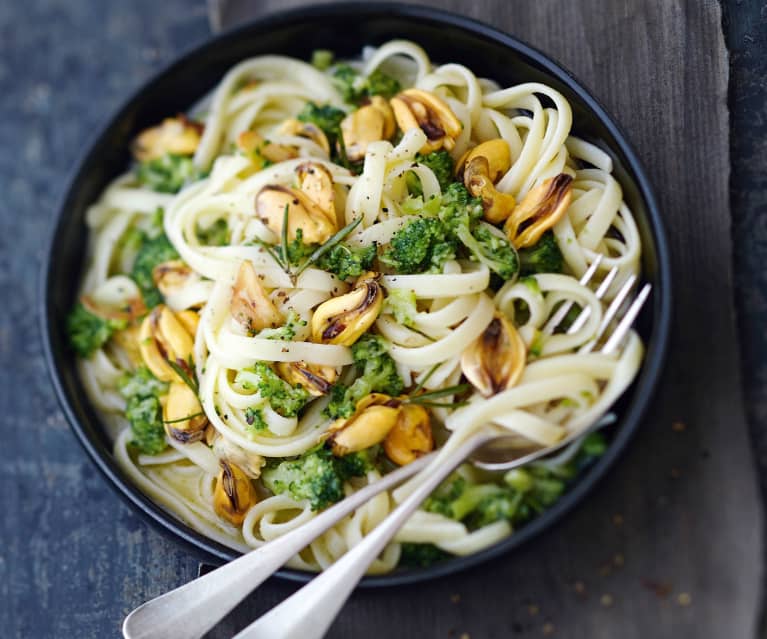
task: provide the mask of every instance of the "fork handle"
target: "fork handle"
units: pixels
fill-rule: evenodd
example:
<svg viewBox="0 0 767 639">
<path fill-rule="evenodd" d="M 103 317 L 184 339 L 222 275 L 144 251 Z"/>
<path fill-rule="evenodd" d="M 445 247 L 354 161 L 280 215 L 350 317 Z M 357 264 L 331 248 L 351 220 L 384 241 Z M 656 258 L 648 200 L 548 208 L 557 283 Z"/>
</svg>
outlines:
<svg viewBox="0 0 767 639">
<path fill-rule="evenodd" d="M 425 467 L 433 457 L 435 453 L 423 457 L 386 475 L 351 495 L 294 530 L 197 579 L 147 602 L 137 608 L 125 618 L 122 629 L 125 639 L 198 639 L 217 623 L 248 594 L 318 536 L 377 494 L 393 487 Z"/>
<path fill-rule="evenodd" d="M 428 473 L 421 484 L 370 533 L 331 566 L 298 591 L 237 634 L 234 639 L 318 639 L 324 636 L 331 624 L 372 561 L 376 559 L 390 540 L 431 492 L 476 449 L 488 440 L 487 435 L 477 434 L 464 442 L 460 447 L 441 461 L 439 466 Z"/>
</svg>

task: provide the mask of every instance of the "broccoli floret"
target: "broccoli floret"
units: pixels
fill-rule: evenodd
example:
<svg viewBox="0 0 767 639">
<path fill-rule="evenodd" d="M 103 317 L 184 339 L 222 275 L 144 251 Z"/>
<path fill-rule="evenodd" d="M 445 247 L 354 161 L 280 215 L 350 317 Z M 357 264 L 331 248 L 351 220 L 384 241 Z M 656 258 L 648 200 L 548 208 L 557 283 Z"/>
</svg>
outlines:
<svg viewBox="0 0 767 639">
<path fill-rule="evenodd" d="M 221 217 L 211 225 L 205 228 L 197 227 L 196 232 L 197 237 L 201 244 L 208 246 L 226 246 L 229 242 L 229 229 L 227 221 Z"/>
<path fill-rule="evenodd" d="M 376 459 L 380 450 L 378 446 L 374 446 L 366 449 L 335 458 L 336 469 L 342 479 L 346 480 L 352 477 L 361 477 L 367 475 L 368 472 L 377 468 Z"/>
<path fill-rule="evenodd" d="M 354 412 L 357 402 L 363 397 L 374 392 L 382 393 L 393 396 L 399 395 L 404 387 L 403 381 L 397 372 L 395 362 L 387 353 L 384 340 L 377 336 L 365 334 L 352 346 L 352 355 L 359 375 L 348 388 L 339 383 L 333 387 L 330 397 L 330 401 L 324 412 L 331 418 L 348 417 Z"/>
<path fill-rule="evenodd" d="M 166 154 L 161 157 L 143 162 L 136 167 L 135 174 L 139 183 L 155 191 L 175 194 L 186 184 L 201 179 L 205 175 L 194 164 L 191 157 L 182 155 Z"/>
<path fill-rule="evenodd" d="M 246 422 L 252 431 L 259 432 L 268 429 L 268 425 L 263 415 L 263 411 L 259 408 L 249 407 L 245 411 L 245 418 Z"/>
<path fill-rule="evenodd" d="M 67 317 L 67 328 L 70 344 L 79 356 L 85 358 L 89 357 L 109 339 L 114 331 L 125 329 L 128 323 L 124 320 L 104 319 L 88 311 L 79 301 Z"/>
<path fill-rule="evenodd" d="M 440 486 L 424 503 L 424 509 L 430 512 L 438 513 L 455 520 L 461 521 L 474 511 L 487 498 L 503 492 L 503 488 L 496 484 L 489 483 L 485 484 L 472 484 L 463 477 L 459 476 L 454 476 Z"/>
<path fill-rule="evenodd" d="M 417 305 L 415 293 L 411 290 L 407 289 L 394 289 L 389 291 L 384 301 L 382 313 L 389 313 L 393 315 L 398 323 L 408 326 L 412 326 L 417 312 Z"/>
<path fill-rule="evenodd" d="M 165 433 L 162 420 L 162 408 L 159 398 L 167 392 L 168 384 L 155 378 L 147 367 L 141 366 L 134 373 L 125 375 L 117 382 L 120 393 L 127 399 L 125 416 L 130 423 L 133 437 L 131 444 L 143 453 L 153 455 L 162 452 L 166 447 Z"/>
<path fill-rule="evenodd" d="M 342 499 L 344 495 L 343 488 L 343 483 L 336 469 L 332 453 L 324 447 L 310 452 L 297 459 L 283 461 L 275 466 L 269 467 L 262 471 L 261 477 L 265 486 L 275 494 L 290 493 L 292 497 L 298 501 L 308 500 L 312 510 L 320 510 Z"/>
<path fill-rule="evenodd" d="M 179 255 L 164 233 L 160 233 L 157 237 L 150 238 L 146 233 L 135 259 L 131 272 L 131 278 L 135 281 L 142 293 L 144 303 L 147 308 L 153 308 L 163 301 L 162 295 L 156 286 L 153 277 L 153 269 L 159 264 L 171 260 L 179 259 Z"/>
<path fill-rule="evenodd" d="M 308 500 L 312 510 L 320 510 L 344 498 L 343 483 L 352 476 L 364 476 L 372 466 L 371 452 L 365 451 L 339 458 L 333 456 L 327 448 L 321 447 L 312 450 L 297 459 L 288 459 L 267 467 L 262 473 L 261 477 L 265 486 L 275 494 L 289 492 L 296 501 Z"/>
<path fill-rule="evenodd" d="M 388 99 L 400 91 L 401 86 L 398 81 L 380 70 L 376 69 L 367 77 L 361 76 L 357 71 L 347 64 L 338 64 L 333 72 L 333 76 L 345 102 L 353 104 L 360 104 L 373 95 L 379 95 Z"/>
<path fill-rule="evenodd" d="M 515 249 L 505 237 L 492 232 L 488 226 L 478 223 L 483 214 L 481 198 L 473 198 L 461 183 L 451 183 L 442 196 L 441 206 L 438 216 L 459 241 L 469 250 L 471 256 L 484 264 L 503 279 L 509 279 L 515 275 L 519 269 L 519 264 Z"/>
<path fill-rule="evenodd" d="M 556 467 L 535 463 L 508 471 L 503 477 L 502 483 L 472 483 L 462 476 L 455 474 L 442 483 L 424 503 L 423 508 L 430 512 L 434 512 L 464 523 L 471 531 L 501 520 L 507 520 L 513 525 L 521 524 L 533 518 L 554 504 L 566 490 L 568 484 L 581 469 L 603 454 L 607 446 L 602 433 L 593 433 L 585 438 L 578 452 L 572 461 Z"/>
<path fill-rule="evenodd" d="M 235 381 L 240 384 L 246 389 L 257 389 L 260 396 L 269 402 L 271 408 L 284 417 L 295 417 L 311 398 L 310 393 L 300 385 L 293 386 L 284 380 L 265 362 L 257 362 L 253 367 L 240 370 L 236 376 Z"/>
<path fill-rule="evenodd" d="M 312 52 L 311 63 L 316 69 L 323 71 L 328 69 L 333 64 L 334 54 L 331 50 L 317 49 Z"/>
<path fill-rule="evenodd" d="M 470 257 L 483 263 L 503 279 L 510 279 L 518 270 L 518 261 L 515 249 L 505 237 L 498 233 L 494 233 L 489 226 L 480 222 L 483 212 L 481 199 L 472 197 L 462 184 L 453 182 L 449 184 L 440 197 L 423 202 L 421 198 L 409 198 L 402 206 L 409 213 L 417 213 L 426 216 L 409 223 L 397 232 L 391 240 L 390 247 L 380 259 L 400 273 L 439 272 L 446 260 L 454 258 L 458 245 L 462 244 L 468 251 Z"/>
<path fill-rule="evenodd" d="M 450 555 L 433 544 L 413 543 L 403 543 L 401 546 L 400 565 L 404 566 L 425 568 L 444 560 Z"/>
<path fill-rule="evenodd" d="M 440 150 L 424 155 L 416 154 L 415 162 L 426 166 L 432 170 L 440 185 L 441 190 L 444 192 L 454 180 L 453 176 L 454 170 L 454 162 L 450 154 L 446 151 Z M 406 177 L 407 186 L 410 193 L 417 196 L 422 194 L 422 188 L 420 182 L 415 173 L 409 172 Z"/>
<path fill-rule="evenodd" d="M 467 522 L 470 529 L 477 529 L 501 520 L 513 521 L 522 499 L 522 496 L 506 490 L 500 490 L 496 493 L 488 495 L 481 500 L 472 513 Z"/>
<path fill-rule="evenodd" d="M 140 366 L 134 373 L 123 375 L 118 383 L 118 387 L 122 395 L 127 399 L 133 396 L 144 397 L 159 397 L 165 394 L 168 389 L 168 384 L 156 378 L 146 366 Z"/>
<path fill-rule="evenodd" d="M 433 218 L 418 218 L 411 221 L 394 234 L 389 247 L 380 258 L 381 262 L 391 267 L 398 273 L 410 274 L 428 272 L 441 272 L 445 262 L 455 258 L 456 242 L 449 234 L 440 220 Z"/>
<path fill-rule="evenodd" d="M 526 275 L 538 273 L 560 273 L 563 271 L 564 259 L 553 232 L 548 231 L 543 234 L 538 242 L 531 247 L 519 249 L 519 253 L 520 271 L 521 275 Z"/>
<path fill-rule="evenodd" d="M 295 311 L 290 310 L 283 326 L 276 328 L 271 328 L 263 329 L 258 333 L 258 337 L 261 338 L 286 341 L 290 341 L 294 339 L 297 332 L 298 327 L 306 327 L 307 321 L 301 318 Z"/>
<path fill-rule="evenodd" d="M 304 122 L 313 123 L 323 131 L 327 138 L 331 149 L 334 149 L 341 133 L 340 128 L 341 121 L 346 117 L 346 112 L 331 105 L 324 105 L 320 106 L 313 102 L 308 102 L 303 109 L 297 116 L 297 119 Z"/>
<path fill-rule="evenodd" d="M 360 248 L 352 248 L 343 244 L 337 244 L 319 259 L 316 264 L 319 268 L 333 273 L 340 279 L 344 280 L 351 277 L 357 277 L 370 269 L 376 256 L 377 248 L 375 244 Z"/>
</svg>

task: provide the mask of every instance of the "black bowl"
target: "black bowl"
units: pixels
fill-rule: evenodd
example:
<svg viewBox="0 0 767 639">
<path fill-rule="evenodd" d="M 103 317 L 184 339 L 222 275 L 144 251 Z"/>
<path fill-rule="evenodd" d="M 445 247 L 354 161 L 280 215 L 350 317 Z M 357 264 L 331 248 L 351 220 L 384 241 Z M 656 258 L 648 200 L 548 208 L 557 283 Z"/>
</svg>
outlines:
<svg viewBox="0 0 767 639">
<path fill-rule="evenodd" d="M 638 426 L 658 380 L 668 343 L 671 314 L 670 258 L 661 217 L 644 171 L 622 132 L 603 108 L 572 75 L 543 54 L 512 37 L 475 20 L 434 9 L 400 4 L 368 3 L 338 3 L 277 13 L 215 38 L 188 53 L 150 80 L 111 118 L 82 158 L 60 207 L 43 270 L 41 320 L 47 361 L 61 406 L 82 445 L 113 487 L 137 510 L 162 529 L 193 546 L 207 561 L 222 562 L 236 557 L 238 553 L 201 535 L 156 505 L 126 478 L 116 463 L 100 420 L 86 398 L 64 330 L 64 319 L 75 298 L 85 248 L 84 212 L 111 179 L 124 170 L 129 162 L 128 144 L 137 132 L 168 115 L 184 111 L 214 87 L 230 66 L 248 57 L 272 52 L 307 59 L 314 48 L 331 48 L 341 57 L 355 57 L 365 45 L 376 45 L 393 38 L 408 38 L 421 44 L 434 60 L 460 62 L 505 86 L 526 81 L 546 82 L 562 93 L 573 107 L 574 131 L 609 152 L 615 162 L 614 173 L 635 216 L 643 240 L 643 276 L 654 285 L 651 304 L 646 305 L 638 325 L 647 347 L 646 358 L 637 379 L 618 404 L 619 424 L 612 430 L 610 446 L 602 458 L 579 477 L 572 487 L 553 507 L 500 543 L 472 556 L 452 559 L 426 569 L 402 570 L 389 575 L 363 578 L 362 586 L 386 586 L 418 581 L 452 573 L 505 553 L 544 531 L 578 503 L 615 462 Z M 287 569 L 276 573 L 283 578 L 308 581 L 310 573 Z"/>
</svg>

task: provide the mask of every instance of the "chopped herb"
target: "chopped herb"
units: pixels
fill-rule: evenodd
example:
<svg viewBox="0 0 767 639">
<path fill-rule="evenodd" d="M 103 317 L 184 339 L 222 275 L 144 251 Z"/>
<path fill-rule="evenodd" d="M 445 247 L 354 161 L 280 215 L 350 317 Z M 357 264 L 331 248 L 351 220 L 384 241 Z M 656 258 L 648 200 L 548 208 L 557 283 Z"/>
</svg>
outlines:
<svg viewBox="0 0 767 639">
<path fill-rule="evenodd" d="M 104 319 L 88 311 L 82 303 L 78 302 L 67 317 L 67 328 L 70 344 L 79 356 L 85 358 L 89 357 L 109 340 L 114 331 L 125 329 L 128 323 L 124 320 Z"/>
</svg>

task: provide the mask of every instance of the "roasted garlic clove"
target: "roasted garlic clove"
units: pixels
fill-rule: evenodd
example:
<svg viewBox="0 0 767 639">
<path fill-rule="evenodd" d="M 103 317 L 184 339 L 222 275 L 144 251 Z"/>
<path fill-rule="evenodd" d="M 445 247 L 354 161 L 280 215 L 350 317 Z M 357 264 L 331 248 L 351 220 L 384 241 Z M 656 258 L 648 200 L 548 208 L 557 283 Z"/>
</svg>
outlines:
<svg viewBox="0 0 767 639">
<path fill-rule="evenodd" d="M 295 170 L 300 191 L 307 196 L 326 217 L 329 223 L 335 228 L 336 223 L 335 194 L 332 176 L 326 167 L 316 162 L 306 162 L 299 165 Z"/>
<path fill-rule="evenodd" d="M 324 132 L 313 123 L 304 122 L 294 119 L 288 119 L 282 123 L 278 130 L 279 134 L 306 138 L 313 141 L 319 146 L 328 154 L 330 153 L 330 148 L 328 140 Z"/>
<path fill-rule="evenodd" d="M 486 329 L 464 352 L 461 359 L 462 372 L 473 386 L 486 398 L 513 386 L 521 377 L 525 364 L 527 348 L 523 340 L 511 322 L 503 315 L 497 313 Z"/>
<path fill-rule="evenodd" d="M 252 335 L 265 328 L 272 328 L 282 325 L 283 318 L 267 295 L 251 262 L 246 260 L 241 263 L 232 291 L 230 310 L 233 318 L 247 330 Z"/>
<path fill-rule="evenodd" d="M 304 243 L 323 243 L 333 235 L 337 229 L 336 224 L 329 219 L 321 208 L 317 205 L 303 192 L 280 185 L 267 185 L 260 190 L 255 199 L 256 214 L 272 231 L 279 235 L 281 233 L 286 205 L 288 209 L 288 235 L 291 240 L 295 239 L 298 228 L 302 229 L 302 235 Z"/>
<path fill-rule="evenodd" d="M 341 123 L 341 129 L 345 153 L 348 160 L 355 162 L 363 159 L 369 143 L 381 140 L 387 140 L 395 134 L 395 123 L 394 114 L 388 102 L 380 96 L 373 96 L 368 104 L 347 115 Z"/>
<path fill-rule="evenodd" d="M 190 363 L 194 346 L 193 337 L 176 315 L 166 305 L 159 305 L 143 320 L 139 333 L 139 350 L 145 364 L 158 379 L 168 382 L 181 380 L 168 361 L 185 370 L 191 375 Z"/>
<path fill-rule="evenodd" d="M 235 145 L 240 152 L 256 161 L 258 168 L 264 168 L 267 162 L 277 163 L 298 157 L 298 152 L 295 147 L 268 142 L 260 135 L 257 132 L 248 130 L 241 133 L 237 137 Z"/>
<path fill-rule="evenodd" d="M 217 514 L 235 526 L 241 526 L 248 510 L 259 501 L 255 490 L 248 476 L 237 465 L 223 459 L 220 463 L 220 471 L 215 482 L 213 503 L 214 509 Z"/>
<path fill-rule="evenodd" d="M 340 456 L 360 451 L 383 441 L 392 428 L 396 425 L 401 409 L 401 402 L 386 395 L 373 393 L 359 401 L 354 414 L 348 418 L 336 420 L 329 429 L 330 435 L 328 439 L 333 455 Z"/>
<path fill-rule="evenodd" d="M 515 206 L 515 199 L 512 195 L 497 191 L 490 177 L 491 171 L 487 158 L 481 155 L 473 158 L 466 163 L 464 174 L 464 182 L 468 190 L 473 196 L 482 198 L 483 218 L 489 222 L 495 224 L 503 222 L 508 218 Z"/>
<path fill-rule="evenodd" d="M 191 155 L 195 152 L 200 142 L 203 126 L 190 120 L 183 115 L 172 118 L 166 118 L 161 124 L 145 130 L 137 136 L 132 145 L 132 151 L 136 160 L 143 162 L 161 157 L 166 154 Z"/>
<path fill-rule="evenodd" d="M 426 134 L 428 142 L 420 149 L 420 153 L 427 153 L 444 148 L 449 151 L 454 148 L 456 138 L 460 135 L 462 128 L 461 123 L 449 107 L 442 99 L 431 93 L 418 89 L 406 89 L 391 99 L 390 103 L 397 123 L 403 132 L 418 127 Z"/>
<path fill-rule="evenodd" d="M 572 195 L 572 177 L 563 173 L 551 178 L 544 180 L 541 184 L 530 191 L 511 213 L 504 226 L 504 230 L 509 238 L 516 248 L 528 247 L 537 243 L 543 233 L 554 226 L 565 214 L 570 203 Z"/>
<path fill-rule="evenodd" d="M 384 299 L 383 293 L 375 273 L 367 273 L 360 276 L 353 290 L 347 294 L 332 298 L 322 303 L 314 312 L 311 322 L 311 333 L 313 342 L 351 346 L 375 322 L 381 311 Z"/>
<path fill-rule="evenodd" d="M 389 431 L 383 442 L 384 451 L 391 461 L 401 466 L 411 463 L 416 459 L 434 449 L 434 441 L 431 429 L 429 414 L 424 407 L 414 404 L 403 404 L 395 426 Z"/>
<path fill-rule="evenodd" d="M 261 469 L 265 463 L 265 459 L 261 456 L 253 452 L 247 450 L 239 446 L 235 443 L 222 436 L 214 430 L 208 442 L 214 453 L 219 459 L 223 459 L 235 465 L 242 470 L 244 474 L 253 479 L 260 477 Z M 206 436 L 209 432 L 210 431 L 206 431 Z"/>
<path fill-rule="evenodd" d="M 190 443 L 202 440 L 208 421 L 202 409 L 198 398 L 194 391 L 185 383 L 180 381 L 175 381 L 171 383 L 163 409 L 164 425 L 168 436 L 182 443 Z"/>
<path fill-rule="evenodd" d="M 294 386 L 299 385 L 303 387 L 313 396 L 321 396 L 327 394 L 330 390 L 333 383 L 337 379 L 338 375 L 337 371 L 334 367 L 311 364 L 301 361 L 297 362 L 280 362 L 276 363 L 276 369 L 281 378 Z"/>
</svg>

